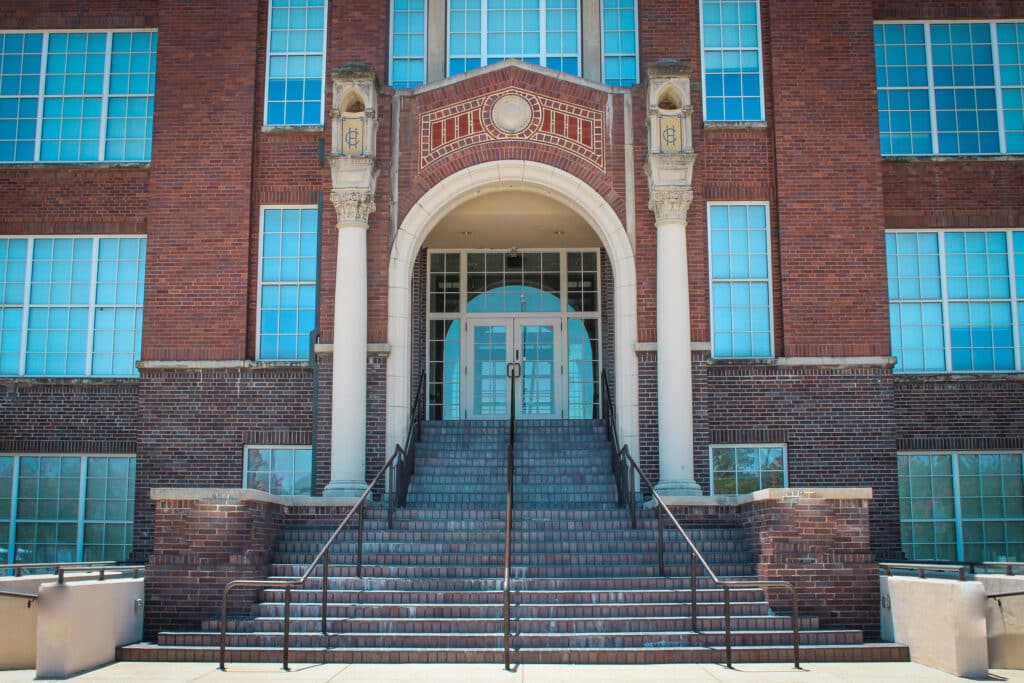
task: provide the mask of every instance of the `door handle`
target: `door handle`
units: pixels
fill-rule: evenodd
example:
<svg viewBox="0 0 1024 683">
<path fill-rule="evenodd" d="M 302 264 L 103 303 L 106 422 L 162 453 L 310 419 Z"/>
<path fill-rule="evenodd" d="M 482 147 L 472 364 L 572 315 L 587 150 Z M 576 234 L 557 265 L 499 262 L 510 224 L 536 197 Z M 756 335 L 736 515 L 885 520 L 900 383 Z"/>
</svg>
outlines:
<svg viewBox="0 0 1024 683">
<path fill-rule="evenodd" d="M 521 376 L 521 364 L 517 361 L 515 361 L 506 363 L 506 377 L 513 378 Z"/>
</svg>

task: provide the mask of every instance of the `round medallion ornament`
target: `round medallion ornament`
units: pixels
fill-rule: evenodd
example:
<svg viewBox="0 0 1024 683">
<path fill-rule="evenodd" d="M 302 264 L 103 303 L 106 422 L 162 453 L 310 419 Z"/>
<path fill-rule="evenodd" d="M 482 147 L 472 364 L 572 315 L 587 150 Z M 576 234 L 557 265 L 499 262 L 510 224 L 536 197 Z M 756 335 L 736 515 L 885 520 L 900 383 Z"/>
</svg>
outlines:
<svg viewBox="0 0 1024 683">
<path fill-rule="evenodd" d="M 517 94 L 508 94 L 496 99 L 491 111 L 491 119 L 496 127 L 503 132 L 511 134 L 518 133 L 527 128 L 533 119 L 533 110 L 528 100 Z"/>
</svg>

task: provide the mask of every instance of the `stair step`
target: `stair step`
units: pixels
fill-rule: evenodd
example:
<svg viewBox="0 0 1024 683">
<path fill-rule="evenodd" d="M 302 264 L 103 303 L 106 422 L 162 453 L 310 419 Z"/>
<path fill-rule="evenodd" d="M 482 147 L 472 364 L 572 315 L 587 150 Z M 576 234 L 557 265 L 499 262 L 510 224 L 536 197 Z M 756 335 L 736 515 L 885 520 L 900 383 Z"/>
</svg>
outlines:
<svg viewBox="0 0 1024 683">
<path fill-rule="evenodd" d="M 588 664 L 717 663 L 726 661 L 722 648 L 699 647 L 617 648 L 574 650 L 520 648 L 513 651 L 512 658 L 515 663 Z M 502 663 L 504 654 L 501 648 L 400 648 L 378 647 L 332 650 L 312 647 L 290 649 L 290 662 L 298 663 Z M 885 643 L 873 643 L 862 645 L 834 645 L 802 646 L 800 650 L 801 662 L 875 662 L 908 661 L 909 653 L 907 646 Z M 219 660 L 218 646 L 158 646 L 148 642 L 117 648 L 117 658 L 122 661 L 173 661 L 214 662 Z M 792 646 L 766 646 L 748 647 L 734 646 L 732 652 L 735 663 L 774 662 L 792 662 Z M 228 662 L 281 662 L 281 648 L 232 648 L 226 652 Z"/>
</svg>

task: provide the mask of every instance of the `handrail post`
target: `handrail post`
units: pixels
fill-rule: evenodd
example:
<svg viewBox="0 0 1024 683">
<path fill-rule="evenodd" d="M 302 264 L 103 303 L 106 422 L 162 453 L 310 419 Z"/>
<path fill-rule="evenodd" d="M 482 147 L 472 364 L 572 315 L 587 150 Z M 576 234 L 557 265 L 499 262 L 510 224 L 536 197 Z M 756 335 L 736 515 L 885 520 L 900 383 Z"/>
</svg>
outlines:
<svg viewBox="0 0 1024 683">
<path fill-rule="evenodd" d="M 223 589 L 221 612 L 220 627 L 219 658 L 219 670 L 226 671 L 225 663 L 226 659 L 226 641 L 227 619 L 227 597 L 229 589 L 229 585 Z"/>
<path fill-rule="evenodd" d="M 285 587 L 284 608 L 283 643 L 283 670 L 288 671 L 289 667 L 290 624 L 291 589 L 290 585 Z"/>
<path fill-rule="evenodd" d="M 326 637 L 328 632 L 327 619 L 328 586 L 329 578 L 329 550 L 323 555 L 323 573 L 321 599 L 321 629 L 322 635 Z"/>
<path fill-rule="evenodd" d="M 793 649 L 794 669 L 801 669 L 800 660 L 800 648 L 799 621 L 800 617 L 799 612 L 798 597 L 796 591 L 792 590 L 792 611 L 793 633 Z"/>
<path fill-rule="evenodd" d="M 696 633 L 698 629 L 697 600 L 697 575 L 696 556 L 691 550 L 690 557 L 690 582 L 691 604 L 691 630 Z"/>
<path fill-rule="evenodd" d="M 659 573 L 662 577 L 666 575 L 664 557 L 664 521 L 662 508 L 658 506 L 657 523 L 658 527 L 657 534 L 657 548 Z"/>
<path fill-rule="evenodd" d="M 726 667 L 732 669 L 732 664 L 731 612 L 730 595 L 730 589 L 728 584 L 722 583 L 724 599 L 725 645 L 726 655 Z"/>
<path fill-rule="evenodd" d="M 631 468 L 629 471 L 627 495 L 630 503 L 630 507 L 632 523 L 632 528 L 636 530 L 637 526 L 636 497 L 635 493 L 636 489 L 636 479 L 634 471 Z"/>
<path fill-rule="evenodd" d="M 365 506 L 361 506 L 358 512 L 357 541 L 357 565 L 356 572 L 357 578 L 362 578 L 363 537 Z"/>
</svg>

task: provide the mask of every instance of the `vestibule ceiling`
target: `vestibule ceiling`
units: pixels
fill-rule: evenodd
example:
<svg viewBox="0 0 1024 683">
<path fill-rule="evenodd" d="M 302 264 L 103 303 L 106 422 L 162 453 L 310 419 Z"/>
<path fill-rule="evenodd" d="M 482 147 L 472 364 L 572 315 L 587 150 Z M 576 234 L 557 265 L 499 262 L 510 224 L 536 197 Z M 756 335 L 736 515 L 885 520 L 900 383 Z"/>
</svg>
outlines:
<svg viewBox="0 0 1024 683">
<path fill-rule="evenodd" d="M 486 195 L 470 200 L 455 209 L 439 222 L 427 238 L 424 246 L 430 248 L 554 248 L 601 247 L 601 242 L 597 235 L 579 215 L 559 202 L 539 194 L 512 190 Z"/>
</svg>

